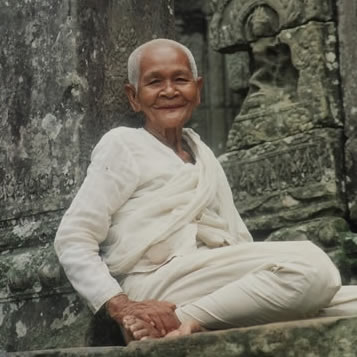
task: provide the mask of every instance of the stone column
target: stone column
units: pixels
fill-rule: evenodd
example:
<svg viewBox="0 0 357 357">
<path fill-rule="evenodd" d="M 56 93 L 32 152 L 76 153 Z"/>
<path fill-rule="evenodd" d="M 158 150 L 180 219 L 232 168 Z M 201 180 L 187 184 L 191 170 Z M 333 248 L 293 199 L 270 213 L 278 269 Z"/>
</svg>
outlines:
<svg viewBox="0 0 357 357">
<path fill-rule="evenodd" d="M 123 90 L 123 85 L 126 80 L 126 62 L 129 53 L 139 44 L 156 37 L 173 37 L 173 0 L 142 1 L 120 0 L 26 0 L 12 1 L 0 0 L 0 254 L 0 350 L 27 350 L 99 344 L 119 343 L 117 327 L 103 327 L 104 321 L 93 320 L 92 315 L 67 282 L 53 252 L 52 245 L 58 222 L 84 177 L 91 149 L 105 131 L 117 125 L 137 125 L 139 120 L 130 113 Z"/>
<path fill-rule="evenodd" d="M 357 32 L 357 1 L 353 0 L 337 0 L 338 10 L 338 21 L 339 49 L 341 70 L 340 70 L 342 82 L 342 93 L 345 118 L 345 135 L 347 139 L 345 146 L 346 182 L 347 186 L 347 198 L 350 218 L 356 229 L 357 227 L 357 73 L 356 69 L 357 57 L 357 49 L 354 36 Z"/>
</svg>

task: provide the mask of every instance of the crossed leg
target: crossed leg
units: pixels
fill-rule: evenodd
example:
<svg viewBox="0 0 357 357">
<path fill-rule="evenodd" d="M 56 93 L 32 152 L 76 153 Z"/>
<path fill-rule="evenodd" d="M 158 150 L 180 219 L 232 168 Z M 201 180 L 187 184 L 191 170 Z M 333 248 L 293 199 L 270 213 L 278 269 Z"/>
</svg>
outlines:
<svg viewBox="0 0 357 357">
<path fill-rule="evenodd" d="M 339 274 L 325 253 L 310 242 L 259 242 L 195 252 L 188 256 L 176 258 L 153 273 L 143 276 L 141 282 L 139 277 L 125 281 L 123 286 L 130 297 L 137 300 L 144 299 L 166 300 L 175 303 L 178 307 L 175 312 L 182 325 L 167 336 L 180 336 L 200 331 L 204 328 L 211 329 L 223 329 L 316 316 L 321 308 L 327 306 L 340 287 L 340 279 Z M 126 328 L 136 339 L 157 338 L 158 334 L 152 326 L 134 318 L 127 318 Z"/>
</svg>

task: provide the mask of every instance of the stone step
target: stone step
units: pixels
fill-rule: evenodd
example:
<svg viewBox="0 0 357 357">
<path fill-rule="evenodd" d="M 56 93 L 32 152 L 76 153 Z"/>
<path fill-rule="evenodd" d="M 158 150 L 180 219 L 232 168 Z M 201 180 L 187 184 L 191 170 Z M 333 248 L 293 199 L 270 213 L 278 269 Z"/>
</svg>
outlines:
<svg viewBox="0 0 357 357">
<path fill-rule="evenodd" d="M 246 328 L 242 328 L 220 331 L 199 333 L 184 337 L 138 342 L 133 342 L 127 347 L 89 347 L 8 353 L 6 357 L 94 357 L 98 356 L 109 357 L 200 357 L 248 357 L 252 356 L 263 357 L 317 357 L 321 356 L 332 357 L 357 357 L 357 316 L 345 318 L 321 318 L 270 324 Z"/>
</svg>

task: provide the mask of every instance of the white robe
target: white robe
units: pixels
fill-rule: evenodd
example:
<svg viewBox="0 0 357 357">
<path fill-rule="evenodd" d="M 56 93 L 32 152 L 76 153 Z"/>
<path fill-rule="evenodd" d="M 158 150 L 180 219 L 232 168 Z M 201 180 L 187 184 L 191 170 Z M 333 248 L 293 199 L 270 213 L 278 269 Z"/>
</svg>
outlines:
<svg viewBox="0 0 357 357">
<path fill-rule="evenodd" d="M 340 287 L 339 273 L 326 254 L 310 242 L 254 242 L 234 206 L 231 192 L 223 170 L 211 151 L 192 130 L 184 130 L 184 136 L 194 153 L 197 164 L 186 164 L 169 148 L 143 129 L 117 128 L 106 134 L 94 149 L 87 176 L 61 223 L 55 239 L 55 248 L 71 284 L 88 302 L 93 311 L 97 311 L 107 300 L 123 291 L 119 280 L 131 299 L 166 299 L 177 304 L 176 314 L 181 321 L 194 319 L 207 328 L 224 328 L 306 317 L 321 313 L 326 316 L 349 315 L 357 312 L 357 287 Z"/>
<path fill-rule="evenodd" d="M 194 153 L 196 160 L 196 165 L 185 163 L 169 148 L 143 129 L 134 129 L 121 127 L 110 131 L 103 137 L 94 150 L 86 178 L 71 205 L 62 220 L 55 239 L 55 249 L 67 275 L 74 288 L 85 298 L 93 311 L 97 311 L 106 301 L 123 291 L 118 282 L 120 277 L 129 273 L 144 273 L 154 271 L 176 257 L 184 256 L 196 250 L 201 246 L 211 248 L 253 241 L 250 234 L 235 208 L 229 186 L 223 170 L 211 151 L 191 129 L 184 129 L 184 136 Z"/>
</svg>

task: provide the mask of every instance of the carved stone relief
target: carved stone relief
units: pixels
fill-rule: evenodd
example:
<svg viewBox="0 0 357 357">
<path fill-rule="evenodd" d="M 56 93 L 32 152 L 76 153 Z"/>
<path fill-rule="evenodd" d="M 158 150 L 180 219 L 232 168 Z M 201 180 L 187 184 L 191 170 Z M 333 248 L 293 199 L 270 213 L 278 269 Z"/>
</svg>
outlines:
<svg viewBox="0 0 357 357">
<path fill-rule="evenodd" d="M 261 39 L 251 44 L 252 50 L 252 72 L 249 82 L 249 91 L 239 114 L 236 118 L 229 135 L 227 146 L 228 150 L 238 149 L 281 138 L 318 127 L 342 127 L 341 110 L 340 105 L 338 67 L 336 55 L 336 39 L 335 28 L 332 23 L 320 24 L 312 22 L 306 25 L 289 30 L 284 30 L 274 38 L 269 37 Z"/>
<path fill-rule="evenodd" d="M 232 90 L 237 92 L 241 91 L 245 91 L 249 86 L 250 71 L 250 65 L 249 54 L 246 52 L 238 52 L 234 53 L 225 55 L 226 63 L 226 69 L 228 76 L 227 76 L 229 86 Z"/>
<path fill-rule="evenodd" d="M 278 34 L 282 29 L 291 28 L 295 26 L 304 24 L 311 20 L 328 21 L 333 19 L 333 2 L 330 0 L 257 0 L 212 0 L 211 3 L 214 13 L 210 26 L 210 41 L 213 48 L 217 50 L 226 51 L 234 47 L 245 46 L 247 42 L 254 41 L 262 37 L 274 35 Z"/>
<path fill-rule="evenodd" d="M 228 137 L 226 153 L 220 158 L 229 179 L 237 206 L 256 239 L 281 240 L 310 239 L 327 251 L 340 269 L 345 283 L 357 282 L 357 236 L 351 231 L 356 213 L 356 191 L 357 155 L 353 105 L 351 93 L 355 93 L 350 59 L 357 54 L 346 37 L 356 25 L 356 21 L 348 17 L 344 11 L 348 8 L 352 14 L 355 5 L 340 2 L 340 19 L 350 19 L 339 23 L 339 33 L 342 39 L 342 53 L 339 47 L 334 7 L 330 1 L 248 0 L 215 0 L 210 2 L 215 11 L 210 25 L 210 40 L 215 49 L 233 56 L 237 54 L 249 55 L 249 71 L 242 72 L 237 65 L 236 73 L 247 77 L 237 79 L 237 89 L 246 83 L 247 93 L 239 113 L 235 118 Z M 343 66 L 342 79 L 347 85 L 342 91 L 347 100 L 344 107 L 349 109 L 346 124 L 343 119 L 340 72 L 338 52 Z M 345 145 L 344 131 L 348 139 Z"/>
<path fill-rule="evenodd" d="M 255 146 L 249 149 L 229 152 L 220 158 L 230 183 L 236 204 L 241 214 L 251 230 L 270 230 L 279 228 L 329 212 L 339 215 L 345 214 L 344 190 L 342 158 L 342 130 L 320 129 L 289 137 L 276 141 Z"/>
</svg>

